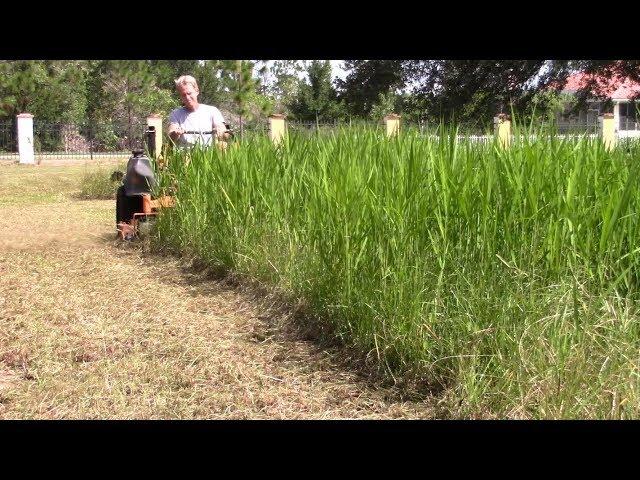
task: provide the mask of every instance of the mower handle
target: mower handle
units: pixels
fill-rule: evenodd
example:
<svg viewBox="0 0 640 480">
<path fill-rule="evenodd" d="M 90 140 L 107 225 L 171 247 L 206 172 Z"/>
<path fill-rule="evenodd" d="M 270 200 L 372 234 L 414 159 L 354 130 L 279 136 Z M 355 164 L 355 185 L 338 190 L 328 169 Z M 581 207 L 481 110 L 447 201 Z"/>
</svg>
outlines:
<svg viewBox="0 0 640 480">
<path fill-rule="evenodd" d="M 202 135 L 214 135 L 216 134 L 216 130 L 213 130 L 209 131 L 186 131 L 182 132 L 183 134 Z M 234 135 L 231 129 L 227 126 L 225 133 L 228 133 L 232 138 Z"/>
</svg>

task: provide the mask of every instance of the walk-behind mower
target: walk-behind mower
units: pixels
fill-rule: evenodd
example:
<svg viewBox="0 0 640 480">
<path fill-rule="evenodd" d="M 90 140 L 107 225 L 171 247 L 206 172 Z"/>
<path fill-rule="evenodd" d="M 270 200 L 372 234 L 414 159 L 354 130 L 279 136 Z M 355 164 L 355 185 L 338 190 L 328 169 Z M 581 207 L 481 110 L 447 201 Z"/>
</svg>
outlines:
<svg viewBox="0 0 640 480">
<path fill-rule="evenodd" d="M 129 159 L 124 175 L 120 172 L 114 172 L 112 178 L 117 175 L 117 178 L 122 179 L 122 183 L 116 193 L 116 225 L 118 237 L 123 240 L 132 240 L 142 233 L 147 233 L 153 221 L 161 208 L 172 207 L 175 203 L 174 197 L 164 196 L 157 198 L 152 197 L 156 182 L 155 174 L 151 164 L 151 160 L 144 153 L 144 149 L 134 149 Z M 148 149 L 151 156 L 155 156 L 155 127 L 149 127 L 145 133 Z"/>
<path fill-rule="evenodd" d="M 125 240 L 132 240 L 141 233 L 146 233 L 151 226 L 151 222 L 158 213 L 161 208 L 172 207 L 175 203 L 175 199 L 170 196 L 162 196 L 158 198 L 152 198 L 152 191 L 156 184 L 155 175 L 149 159 L 142 150 L 134 150 L 128 162 L 122 185 L 118 189 L 116 193 L 116 225 L 119 238 Z"/>
</svg>

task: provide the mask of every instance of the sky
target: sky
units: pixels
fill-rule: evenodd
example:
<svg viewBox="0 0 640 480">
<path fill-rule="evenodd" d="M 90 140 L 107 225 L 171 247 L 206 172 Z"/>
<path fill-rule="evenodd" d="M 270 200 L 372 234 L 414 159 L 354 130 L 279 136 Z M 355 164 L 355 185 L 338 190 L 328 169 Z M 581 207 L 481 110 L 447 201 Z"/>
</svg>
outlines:
<svg viewBox="0 0 640 480">
<path fill-rule="evenodd" d="M 342 65 L 345 60 L 329 60 L 332 68 L 332 79 L 338 78 L 342 79 L 346 78 L 347 73 L 342 69 Z M 306 73 L 301 73 L 299 78 L 306 78 Z"/>
<path fill-rule="evenodd" d="M 333 79 L 338 78 L 342 79 L 346 78 L 347 73 L 342 69 L 342 65 L 345 60 L 329 60 L 332 68 L 332 75 Z M 306 78 L 306 73 L 302 71 L 299 75 L 300 79 Z M 254 73 L 257 74 L 258 69 L 257 65 Z"/>
<path fill-rule="evenodd" d="M 346 76 L 346 72 L 341 67 L 344 60 L 330 60 L 330 61 L 332 68 L 332 73 L 334 78 L 337 77 L 343 80 Z"/>
</svg>

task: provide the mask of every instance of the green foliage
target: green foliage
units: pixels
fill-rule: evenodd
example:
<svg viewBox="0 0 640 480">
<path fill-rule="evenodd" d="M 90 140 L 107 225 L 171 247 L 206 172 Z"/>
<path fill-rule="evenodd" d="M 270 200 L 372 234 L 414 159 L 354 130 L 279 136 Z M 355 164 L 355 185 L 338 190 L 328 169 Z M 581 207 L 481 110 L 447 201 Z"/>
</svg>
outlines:
<svg viewBox="0 0 640 480">
<path fill-rule="evenodd" d="M 226 91 L 224 79 L 226 74 L 225 69 L 225 62 L 218 60 L 204 60 L 197 65 L 192 74 L 197 80 L 200 88 L 199 101 L 204 104 L 220 106 L 231 102 L 231 97 L 230 93 Z"/>
<path fill-rule="evenodd" d="M 231 85 L 232 97 L 235 104 L 237 113 L 242 117 L 246 117 L 250 113 L 249 108 L 249 100 L 258 84 L 253 77 L 253 63 L 245 60 L 236 60 L 234 64 L 234 68 Z"/>
<path fill-rule="evenodd" d="M 405 76 L 404 61 L 396 60 L 351 60 L 345 62 L 345 69 L 349 72 L 346 78 L 337 82 L 341 98 L 347 106 L 349 114 L 361 117 L 368 117 L 372 115 L 371 110 L 380 99 L 380 95 L 400 88 L 405 85 Z"/>
<path fill-rule="evenodd" d="M 390 90 L 386 94 L 381 92 L 378 97 L 378 102 L 372 106 L 370 114 L 371 119 L 375 121 L 381 121 L 385 115 L 392 113 L 398 113 L 399 98 L 397 94 Z"/>
<path fill-rule="evenodd" d="M 299 90 L 300 81 L 298 75 L 304 71 L 304 67 L 300 61 L 290 60 L 274 60 L 271 65 L 270 72 L 274 79 L 272 83 L 267 89 L 267 94 L 273 98 L 274 102 L 274 110 L 278 113 L 282 113 L 287 114 L 291 113 L 290 107 L 293 103 Z"/>
<path fill-rule="evenodd" d="M 640 62 L 633 60 L 618 61 L 520 60 L 413 60 L 403 62 L 405 85 L 411 87 L 412 94 L 418 98 L 424 110 L 432 120 L 444 119 L 446 123 L 453 120 L 487 126 L 497 112 L 514 113 L 529 117 L 534 109 L 546 115 L 556 108 L 552 93 L 562 90 L 570 73 L 579 71 L 592 74 L 592 80 L 572 96 L 575 109 L 584 106 L 587 99 L 595 97 L 603 99 L 604 95 L 594 78 L 627 78 L 640 82 Z"/>
<path fill-rule="evenodd" d="M 633 60 L 618 61 L 522 60 L 346 60 L 347 78 L 332 83 L 330 62 L 326 61 L 266 60 L 255 61 L 241 60 L 94 60 L 86 61 L 28 60 L 24 61 L 0 61 L 0 121 L 14 118 L 17 113 L 30 112 L 40 121 L 67 123 L 116 123 L 129 129 L 152 113 L 168 114 L 170 110 L 180 105 L 174 82 L 180 75 L 191 74 L 198 80 L 200 91 L 199 102 L 214 105 L 239 115 L 243 121 L 258 121 L 272 112 L 286 113 L 290 118 L 307 121 L 328 121 L 345 118 L 365 120 L 379 117 L 380 113 L 391 107 L 407 121 L 437 123 L 441 120 L 466 124 L 476 130 L 489 128 L 496 112 L 516 113 L 520 118 L 533 118 L 533 114 L 550 119 L 562 104 L 555 92 L 561 90 L 568 74 L 579 70 L 606 78 L 629 78 L 640 81 L 640 62 Z M 604 95 L 593 81 L 571 98 L 573 109 L 581 108 L 589 97 Z M 299 77 L 305 67 L 308 79 L 302 82 Z"/>
<path fill-rule="evenodd" d="M 549 122 L 555 121 L 557 115 L 567 111 L 571 111 L 578 106 L 578 102 L 575 96 L 557 91 L 552 89 L 547 89 L 535 93 L 530 103 L 523 113 L 526 120 L 528 121 L 534 118 Z"/>
<path fill-rule="evenodd" d="M 13 119 L 17 114 L 27 112 L 42 120 L 60 122 L 74 122 L 81 121 L 85 114 L 86 106 L 86 84 L 87 63 L 82 61 L 0 61 L 0 120 Z"/>
<path fill-rule="evenodd" d="M 113 124 L 108 124 L 98 124 L 92 133 L 93 133 L 94 147 L 98 150 L 111 151 L 119 149 L 120 136 L 116 132 Z"/>
<path fill-rule="evenodd" d="M 157 113 L 166 116 L 170 110 L 178 105 L 174 92 L 157 86 L 156 79 L 148 62 L 125 60 L 103 61 L 92 62 L 88 83 L 89 103 L 89 116 L 94 120 L 102 122 L 115 122 L 131 126 L 137 122 L 142 122 L 150 113 Z"/>
<path fill-rule="evenodd" d="M 329 61 L 314 61 L 309 64 L 307 71 L 308 77 L 308 82 L 300 82 L 297 96 L 290 107 L 292 115 L 298 120 L 307 121 L 325 121 L 338 119 L 344 117 L 344 106 L 338 99 L 337 93 L 331 81 L 331 66 Z"/>
<path fill-rule="evenodd" d="M 226 70 L 229 66 L 228 62 L 217 60 L 157 60 L 149 62 L 151 69 L 156 76 L 158 87 L 169 92 L 175 93 L 175 80 L 183 75 L 192 75 L 198 83 L 200 92 L 198 99 L 200 103 L 219 106 L 230 102 L 231 96 L 225 87 L 229 86 L 224 82 L 230 73 Z"/>
<path fill-rule="evenodd" d="M 243 126 L 244 120 L 249 120 L 258 114 L 269 114 L 271 105 L 266 98 L 258 93 L 260 87 L 260 83 L 259 79 L 253 77 L 254 62 L 245 60 L 236 60 L 225 62 L 227 72 L 224 77 L 229 90 L 235 111 L 240 116 L 240 135 L 243 135 Z"/>
<path fill-rule="evenodd" d="M 190 74 L 195 77 L 198 82 L 202 94 L 203 89 L 201 83 L 206 81 L 195 73 L 200 67 L 198 60 L 153 60 L 148 62 L 150 69 L 154 72 L 157 86 L 168 91 L 175 91 L 175 80 L 181 76 Z"/>
<path fill-rule="evenodd" d="M 529 101 L 537 89 L 533 80 L 545 64 L 544 60 L 537 61 L 521 60 L 502 61 L 490 60 L 437 60 L 432 61 L 415 61 L 407 62 L 406 69 L 414 88 L 415 94 L 422 97 L 432 118 L 444 118 L 446 123 L 454 120 L 466 123 L 490 124 L 496 113 L 502 112 L 509 113 L 514 110 L 518 113 Z"/>
</svg>

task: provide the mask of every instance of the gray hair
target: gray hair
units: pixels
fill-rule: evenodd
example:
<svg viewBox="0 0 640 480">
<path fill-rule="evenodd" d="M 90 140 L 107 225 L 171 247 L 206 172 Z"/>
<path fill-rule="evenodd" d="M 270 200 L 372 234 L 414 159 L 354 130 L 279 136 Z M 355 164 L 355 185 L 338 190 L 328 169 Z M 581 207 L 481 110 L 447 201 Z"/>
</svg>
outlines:
<svg viewBox="0 0 640 480">
<path fill-rule="evenodd" d="M 188 85 L 192 85 L 196 91 L 200 91 L 196 80 L 193 76 L 189 75 L 184 75 L 179 77 L 179 78 L 175 80 L 176 88 L 180 86 Z"/>
</svg>

